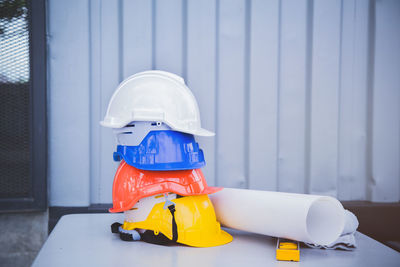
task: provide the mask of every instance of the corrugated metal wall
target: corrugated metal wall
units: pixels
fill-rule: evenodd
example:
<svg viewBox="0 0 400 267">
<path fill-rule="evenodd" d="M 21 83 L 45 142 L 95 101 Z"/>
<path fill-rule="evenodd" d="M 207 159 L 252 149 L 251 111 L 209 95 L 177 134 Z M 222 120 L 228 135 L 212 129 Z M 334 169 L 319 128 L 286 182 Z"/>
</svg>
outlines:
<svg viewBox="0 0 400 267">
<path fill-rule="evenodd" d="M 49 88 L 49 175 L 50 206 L 85 206 L 91 203 L 111 203 L 111 187 L 116 165 L 111 159 L 115 144 L 111 130 L 99 126 L 110 97 L 120 81 L 137 72 L 149 69 L 159 69 L 173 72 L 183 76 L 197 98 L 201 111 L 203 127 L 217 132 L 216 138 L 198 138 L 206 156 L 207 164 L 204 171 L 209 184 L 230 187 L 238 187 L 332 195 L 344 200 L 400 201 L 400 1 L 320 0 L 247 1 L 243 0 L 155 0 L 151 1 L 123 0 L 76 0 L 72 1 L 48 0 Z"/>
</svg>

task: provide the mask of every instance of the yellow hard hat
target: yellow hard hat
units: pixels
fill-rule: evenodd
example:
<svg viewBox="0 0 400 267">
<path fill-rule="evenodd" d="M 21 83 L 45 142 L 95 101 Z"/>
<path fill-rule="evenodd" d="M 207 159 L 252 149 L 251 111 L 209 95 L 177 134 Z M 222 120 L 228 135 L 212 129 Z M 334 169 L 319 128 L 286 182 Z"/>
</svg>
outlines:
<svg viewBox="0 0 400 267">
<path fill-rule="evenodd" d="M 234 239 L 231 235 L 221 229 L 220 225 L 217 221 L 213 206 L 207 195 L 197 195 L 178 198 L 154 205 L 146 220 L 139 222 L 129 222 L 125 221 L 121 228 L 124 230 L 144 229 L 154 231 L 154 235 L 164 234 L 169 239 L 177 242 L 183 244 L 196 247 L 209 247 L 222 245 L 230 242 Z"/>
</svg>

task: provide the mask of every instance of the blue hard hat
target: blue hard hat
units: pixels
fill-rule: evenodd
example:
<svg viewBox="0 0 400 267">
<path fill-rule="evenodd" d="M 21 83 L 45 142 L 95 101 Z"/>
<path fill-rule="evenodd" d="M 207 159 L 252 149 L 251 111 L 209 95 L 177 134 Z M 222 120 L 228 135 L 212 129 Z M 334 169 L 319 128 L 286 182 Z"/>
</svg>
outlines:
<svg viewBox="0 0 400 267">
<path fill-rule="evenodd" d="M 115 161 L 119 161 L 123 159 L 130 165 L 143 170 L 152 170 L 156 171 L 169 170 L 177 170 L 196 169 L 204 167 L 205 163 L 203 151 L 199 147 L 198 143 L 196 143 L 193 135 L 170 130 L 162 130 L 158 131 L 150 131 L 145 137 L 140 144 L 136 146 L 118 145 L 117 150 L 113 155 Z"/>
</svg>

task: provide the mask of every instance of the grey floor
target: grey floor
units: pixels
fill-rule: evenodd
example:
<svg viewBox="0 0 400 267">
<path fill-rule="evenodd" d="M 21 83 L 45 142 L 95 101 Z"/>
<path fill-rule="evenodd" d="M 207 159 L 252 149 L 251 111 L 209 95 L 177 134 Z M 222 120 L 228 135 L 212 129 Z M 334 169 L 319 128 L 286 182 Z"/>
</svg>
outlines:
<svg viewBox="0 0 400 267">
<path fill-rule="evenodd" d="M 0 214 L 0 267 L 6 267 L 11 266 L 15 267 L 30 266 L 35 258 L 41 247 L 47 238 L 48 224 L 48 212 L 32 212 L 30 213 L 14 213 Z"/>
</svg>

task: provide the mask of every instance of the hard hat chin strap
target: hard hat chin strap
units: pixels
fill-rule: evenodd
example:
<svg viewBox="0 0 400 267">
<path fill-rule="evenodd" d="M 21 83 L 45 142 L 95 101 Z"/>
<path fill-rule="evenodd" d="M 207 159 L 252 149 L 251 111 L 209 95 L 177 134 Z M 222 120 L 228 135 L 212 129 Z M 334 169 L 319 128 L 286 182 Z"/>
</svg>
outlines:
<svg viewBox="0 0 400 267">
<path fill-rule="evenodd" d="M 175 211 L 176 213 L 175 207 L 175 203 L 168 199 L 168 193 L 165 193 L 164 196 L 166 200 L 164 205 L 163 208 L 164 209 L 168 208 L 171 214 L 172 218 L 172 240 L 173 242 L 177 242 L 178 236 L 177 225 L 175 217 Z"/>
<path fill-rule="evenodd" d="M 175 218 L 175 205 L 173 204 L 174 205 L 169 205 L 168 208 L 172 216 L 172 241 L 177 242 L 178 238 L 177 224 Z"/>
<path fill-rule="evenodd" d="M 176 213 L 175 204 L 171 201 L 169 201 L 173 204 L 167 206 L 171 214 L 172 218 L 172 241 L 162 233 L 155 234 L 154 231 L 148 230 L 141 234 L 136 231 L 137 230 L 132 230 L 128 231 L 123 229 L 121 224 L 117 222 L 111 225 L 111 229 L 112 233 L 119 233 L 122 240 L 127 241 L 136 241 L 141 240 L 149 243 L 163 245 L 167 245 L 171 243 L 171 241 L 175 243 L 178 239 L 178 232 L 177 225 L 175 217 L 175 211 Z"/>
<path fill-rule="evenodd" d="M 172 243 L 170 242 L 176 243 L 178 239 L 178 234 L 177 225 L 175 217 L 176 208 L 175 210 L 175 204 L 173 203 L 173 204 L 168 206 L 168 210 L 169 210 L 172 216 L 172 240 L 171 240 L 163 234 L 161 233 L 155 234 L 154 231 L 148 230 L 141 234 L 141 240 L 148 243 L 163 245 L 168 245 Z"/>
<path fill-rule="evenodd" d="M 162 245 L 169 245 L 172 243 L 170 239 L 163 234 L 162 233 L 158 233 L 156 236 L 153 230 L 148 230 L 141 234 L 141 240 L 148 243 Z"/>
</svg>

